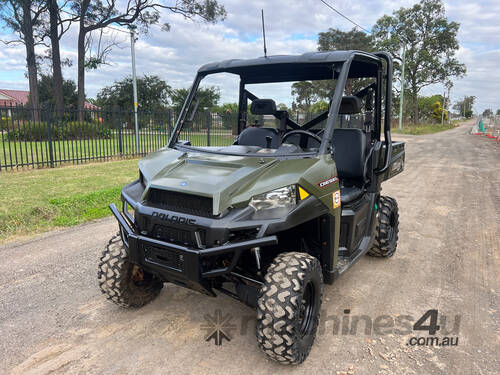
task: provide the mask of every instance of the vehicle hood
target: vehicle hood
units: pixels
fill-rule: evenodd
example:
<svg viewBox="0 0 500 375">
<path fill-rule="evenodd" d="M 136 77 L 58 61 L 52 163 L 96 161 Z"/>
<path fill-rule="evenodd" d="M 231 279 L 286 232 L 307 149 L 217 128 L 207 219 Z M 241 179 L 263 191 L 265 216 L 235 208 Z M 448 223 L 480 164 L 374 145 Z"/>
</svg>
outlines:
<svg viewBox="0 0 500 375">
<path fill-rule="evenodd" d="M 149 156 L 139 162 L 139 168 L 143 175 L 147 184 L 143 199 L 147 197 L 148 189 L 155 188 L 213 198 L 213 214 L 217 215 L 232 206 L 237 207 L 247 205 L 249 200 L 255 195 L 288 185 L 298 183 L 301 176 L 319 160 L 317 158 L 283 159 L 264 157 L 237 156 L 205 153 L 201 152 L 184 152 L 173 149 L 165 148 L 149 155 Z"/>
</svg>

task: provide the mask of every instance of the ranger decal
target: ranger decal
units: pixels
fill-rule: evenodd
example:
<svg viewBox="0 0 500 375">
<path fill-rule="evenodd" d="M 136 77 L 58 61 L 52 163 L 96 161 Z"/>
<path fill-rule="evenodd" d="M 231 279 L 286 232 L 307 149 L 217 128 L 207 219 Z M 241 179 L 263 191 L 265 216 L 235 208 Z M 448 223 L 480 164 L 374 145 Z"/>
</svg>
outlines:
<svg viewBox="0 0 500 375">
<path fill-rule="evenodd" d="M 317 184 L 320 188 L 322 188 L 328 185 L 337 181 L 338 181 L 338 177 L 336 176 L 332 177 L 329 178 L 329 179 L 322 181 Z"/>
</svg>

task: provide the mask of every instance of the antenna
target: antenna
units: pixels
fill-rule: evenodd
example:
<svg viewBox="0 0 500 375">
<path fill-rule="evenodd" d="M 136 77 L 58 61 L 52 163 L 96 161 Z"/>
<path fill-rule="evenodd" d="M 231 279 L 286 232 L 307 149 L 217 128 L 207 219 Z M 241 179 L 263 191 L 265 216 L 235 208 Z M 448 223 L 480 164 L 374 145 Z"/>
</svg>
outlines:
<svg viewBox="0 0 500 375">
<path fill-rule="evenodd" d="M 263 38 L 264 53 L 264 57 L 268 57 L 267 56 L 266 40 L 265 33 L 264 14 L 264 13 L 263 9 L 261 9 L 262 26 Z"/>
</svg>

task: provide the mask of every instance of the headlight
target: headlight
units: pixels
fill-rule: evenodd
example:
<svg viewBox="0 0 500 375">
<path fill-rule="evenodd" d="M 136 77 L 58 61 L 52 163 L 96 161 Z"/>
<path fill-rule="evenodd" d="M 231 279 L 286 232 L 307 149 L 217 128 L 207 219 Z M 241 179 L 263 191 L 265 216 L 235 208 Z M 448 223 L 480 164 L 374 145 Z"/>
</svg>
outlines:
<svg viewBox="0 0 500 375">
<path fill-rule="evenodd" d="M 267 209 L 287 207 L 293 207 L 297 202 L 296 189 L 296 185 L 290 185 L 262 194 L 256 195 L 250 200 L 249 205 L 253 207 L 256 211 Z"/>
</svg>

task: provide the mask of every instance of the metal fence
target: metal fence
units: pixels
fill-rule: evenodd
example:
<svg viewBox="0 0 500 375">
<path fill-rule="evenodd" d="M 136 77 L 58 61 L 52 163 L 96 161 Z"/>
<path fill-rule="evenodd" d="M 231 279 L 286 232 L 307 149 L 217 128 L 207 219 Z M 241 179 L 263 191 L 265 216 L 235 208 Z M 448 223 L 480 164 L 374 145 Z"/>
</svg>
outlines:
<svg viewBox="0 0 500 375">
<path fill-rule="evenodd" d="M 172 109 L 160 111 L 138 111 L 139 132 L 136 138 L 133 111 L 125 111 L 118 108 L 110 110 L 103 109 L 78 111 L 73 109 L 66 109 L 62 113 L 49 108 L 36 109 L 22 106 L 0 106 L 0 171 L 11 169 L 53 167 L 68 163 L 77 164 L 93 161 L 108 160 L 113 158 L 142 156 L 167 145 L 178 114 Z M 197 146 L 221 146 L 231 144 L 234 140 L 236 115 L 222 115 L 205 111 L 197 114 L 193 120 L 185 126 L 180 138 L 186 140 Z"/>
<path fill-rule="evenodd" d="M 64 164 L 79 164 L 91 161 L 109 160 L 115 158 L 143 156 L 166 146 L 176 122 L 177 114 L 173 109 L 154 111 L 138 111 L 139 132 L 136 136 L 133 111 L 116 108 L 78 111 L 74 109 L 66 109 L 60 113 L 49 107 L 36 109 L 23 106 L 0 106 L 0 172 L 12 169 L 54 167 Z M 209 111 L 200 111 L 186 122 L 179 136 L 179 140 L 189 141 L 193 146 L 225 146 L 233 144 L 237 134 L 237 113 L 216 113 Z M 254 124 L 269 127 L 279 127 L 279 121 L 271 115 L 259 116 L 248 113 L 247 125 Z M 315 117 L 317 113 L 290 113 L 290 117 L 301 125 Z M 339 118 L 339 126 L 359 126 L 357 116 L 348 116 L 350 119 Z M 314 126 L 320 128 L 324 126 L 323 121 Z"/>
</svg>

